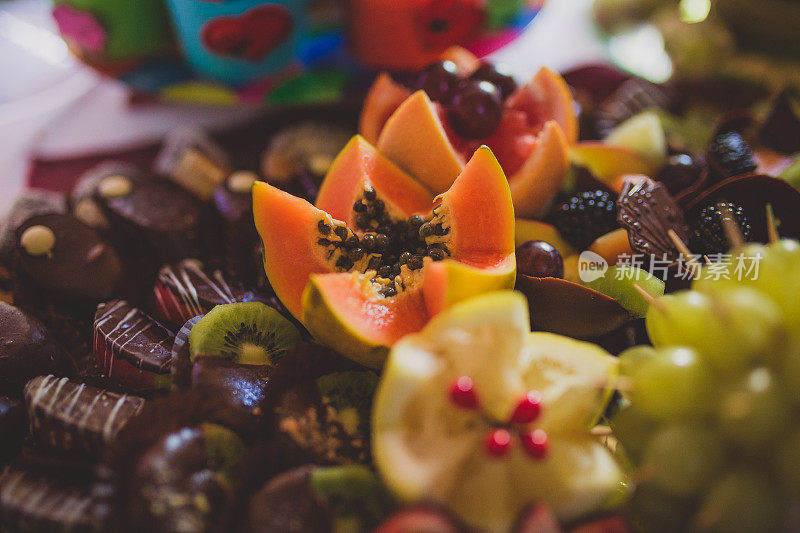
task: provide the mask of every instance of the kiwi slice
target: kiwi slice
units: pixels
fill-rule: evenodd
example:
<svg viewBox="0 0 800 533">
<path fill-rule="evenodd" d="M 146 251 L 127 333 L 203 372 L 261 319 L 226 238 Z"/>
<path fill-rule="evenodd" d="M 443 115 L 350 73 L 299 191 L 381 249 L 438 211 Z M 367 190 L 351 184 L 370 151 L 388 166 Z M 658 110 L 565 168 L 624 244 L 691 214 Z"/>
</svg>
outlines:
<svg viewBox="0 0 800 533">
<path fill-rule="evenodd" d="M 301 341 L 301 334 L 293 324 L 276 310 L 260 302 L 240 302 L 216 306 L 194 325 L 189 335 L 189 349 L 192 362 L 197 355 L 210 356 L 218 356 L 226 360 L 241 364 L 260 365 L 274 365 L 286 351 Z"/>
<path fill-rule="evenodd" d="M 391 495 L 378 476 L 368 467 L 360 465 L 345 465 L 343 466 L 319 467 L 314 469 L 310 476 L 310 484 L 314 491 L 331 509 L 335 524 L 334 531 L 372 531 L 381 518 L 393 510 L 395 503 Z"/>
<path fill-rule="evenodd" d="M 367 426 L 370 416 L 372 402 L 378 382 L 378 375 L 371 371 L 345 371 L 324 375 L 316 379 L 316 384 L 323 402 L 327 403 L 337 412 L 340 423 L 350 432 L 367 431 Z"/>
</svg>

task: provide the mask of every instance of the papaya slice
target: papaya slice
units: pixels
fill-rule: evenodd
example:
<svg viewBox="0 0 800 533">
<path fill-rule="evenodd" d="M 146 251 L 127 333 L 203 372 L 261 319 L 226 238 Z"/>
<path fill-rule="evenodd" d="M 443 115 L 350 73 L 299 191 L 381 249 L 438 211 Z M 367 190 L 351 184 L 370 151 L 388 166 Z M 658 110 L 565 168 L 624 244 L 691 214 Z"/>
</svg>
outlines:
<svg viewBox="0 0 800 533">
<path fill-rule="evenodd" d="M 381 154 L 364 138 L 357 135 L 339 153 L 329 169 L 319 191 L 316 202 L 318 208 L 328 213 L 331 217 L 339 219 L 350 225 L 354 224 L 357 213 L 353 211 L 353 206 L 363 193 L 366 187 L 372 187 L 384 201 L 386 211 L 396 218 L 406 218 L 415 213 L 420 213 L 429 210 L 434 196 L 424 187 Z"/>
<path fill-rule="evenodd" d="M 376 77 L 366 95 L 359 118 L 358 131 L 369 143 L 376 144 L 381 131 L 392 113 L 411 95 L 412 91 L 404 86 L 394 81 L 387 72 L 382 72 Z M 465 76 L 469 75 L 480 66 L 480 61 L 474 54 L 460 46 L 452 46 L 441 54 L 440 59 L 451 61 L 455 64 L 459 72 Z"/>
<path fill-rule="evenodd" d="M 407 98 L 385 122 L 378 139 L 378 149 L 435 193 L 445 192 L 459 172 L 462 162 L 469 158 L 479 146 L 486 145 L 492 150 L 508 177 L 516 212 L 521 216 L 538 219 L 545 214 L 565 177 L 569 166 L 569 147 L 577 141 L 578 128 L 571 93 L 563 77 L 544 67 L 527 84 L 520 87 L 507 99 L 500 124 L 488 138 L 475 141 L 462 139 L 449 126 L 445 110 L 419 90 Z M 362 134 L 372 134 L 381 113 L 385 113 L 386 107 L 379 108 L 376 102 L 386 101 L 399 94 L 384 77 L 375 82 L 362 114 Z M 476 64 L 459 55 L 459 70 L 467 72 Z"/>
<path fill-rule="evenodd" d="M 440 120 L 438 107 L 430 100 L 425 92 L 420 90 L 414 93 L 399 106 L 387 121 L 378 139 L 377 146 L 379 151 L 417 179 L 435 193 L 441 193 L 447 190 L 463 169 L 463 158 L 456 151 L 451 143 Z"/>
<path fill-rule="evenodd" d="M 420 185 L 402 186 L 409 178 L 377 153 L 364 139 L 355 137 L 338 157 L 324 181 L 317 207 L 260 181 L 254 185 L 254 219 L 264 243 L 265 271 L 278 297 L 320 342 L 367 366 L 380 367 L 389 347 L 402 336 L 420 330 L 431 317 L 456 302 L 481 292 L 513 287 L 515 279 L 514 237 L 515 221 L 509 186 L 501 167 L 488 148 L 479 148 L 447 191 L 435 198 L 418 191 L 418 198 L 412 202 L 408 191 Z M 418 210 L 424 197 L 427 201 L 426 210 Z M 320 209 L 324 204 L 337 214 Z"/>
<path fill-rule="evenodd" d="M 411 94 L 410 90 L 395 82 L 388 73 L 382 72 L 376 77 L 365 98 L 359 120 L 359 132 L 367 141 L 373 144 L 377 143 L 379 135 L 390 116 Z"/>
</svg>

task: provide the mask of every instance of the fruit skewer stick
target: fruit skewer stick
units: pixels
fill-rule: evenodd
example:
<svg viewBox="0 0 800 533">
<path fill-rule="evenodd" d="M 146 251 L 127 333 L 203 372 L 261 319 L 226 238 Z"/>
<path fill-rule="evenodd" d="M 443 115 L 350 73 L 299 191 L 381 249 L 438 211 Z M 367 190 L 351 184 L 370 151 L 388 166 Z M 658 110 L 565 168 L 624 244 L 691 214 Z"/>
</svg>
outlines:
<svg viewBox="0 0 800 533">
<path fill-rule="evenodd" d="M 777 229 L 778 223 L 775 218 L 773 209 L 771 204 L 767 203 L 766 208 L 767 227 L 769 242 L 772 243 L 777 242 L 780 238 L 779 234 Z"/>
<path fill-rule="evenodd" d="M 738 226 L 735 221 L 734 216 L 728 205 L 724 203 L 718 203 L 717 207 L 725 235 L 728 242 L 734 250 L 739 249 L 744 246 L 745 240 L 740 228 Z"/>
</svg>

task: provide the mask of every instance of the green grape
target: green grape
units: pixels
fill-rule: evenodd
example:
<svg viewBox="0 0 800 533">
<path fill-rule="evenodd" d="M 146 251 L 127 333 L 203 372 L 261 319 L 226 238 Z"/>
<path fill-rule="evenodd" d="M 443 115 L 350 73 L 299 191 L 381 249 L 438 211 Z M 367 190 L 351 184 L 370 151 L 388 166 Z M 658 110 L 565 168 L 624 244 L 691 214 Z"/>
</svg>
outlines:
<svg viewBox="0 0 800 533">
<path fill-rule="evenodd" d="M 763 448 L 780 434 L 791 421 L 791 410 L 784 393 L 768 368 L 760 367 L 752 371 L 743 378 L 730 383 L 720 399 L 717 412 L 717 418 L 720 429 L 729 438 L 734 446 L 749 450 L 758 450 Z"/>
<path fill-rule="evenodd" d="M 645 414 L 657 420 L 673 420 L 685 417 L 701 416 L 709 409 L 708 394 L 712 389 L 713 376 L 696 351 L 690 348 L 680 347 L 666 347 L 658 350 L 656 356 L 639 367 L 632 377 L 633 385 L 630 395 L 632 404 Z"/>
<path fill-rule="evenodd" d="M 644 483 L 637 486 L 628 506 L 630 510 L 626 513 L 634 526 L 634 530 L 649 533 L 674 533 L 680 531 L 686 531 L 693 509 L 692 500 L 677 498 L 665 494 L 652 485 Z"/>
<path fill-rule="evenodd" d="M 657 299 L 658 304 L 651 305 L 646 316 L 646 328 L 653 345 L 657 347 L 675 345 L 685 345 L 695 347 L 705 344 L 704 337 L 708 332 L 705 327 L 707 322 L 713 318 L 710 308 L 710 301 L 707 296 L 693 291 L 680 291 Z"/>
<path fill-rule="evenodd" d="M 776 302 L 783 312 L 787 327 L 792 331 L 800 331 L 800 276 L 800 244 L 796 241 L 783 239 L 767 246 L 763 258 L 759 264 L 758 276 L 752 281 L 752 286 L 762 291 Z"/>
<path fill-rule="evenodd" d="M 722 439 L 718 433 L 708 427 L 678 423 L 664 426 L 653 434 L 644 453 L 643 468 L 649 482 L 667 494 L 680 497 L 692 496 L 700 492 L 717 473 L 725 462 L 725 447 Z"/>
<path fill-rule="evenodd" d="M 776 344 L 783 340 L 784 330 L 780 311 L 771 300 L 753 289 L 730 286 L 725 291 L 713 290 L 709 294 L 696 291 L 682 291 L 661 299 L 662 305 L 652 306 L 648 314 L 646 324 L 651 339 L 656 346 L 677 345 L 691 346 L 699 350 L 716 369 L 726 372 L 737 372 L 745 369 L 761 356 L 773 351 Z"/>
<path fill-rule="evenodd" d="M 780 518 L 779 496 L 775 486 L 758 473 L 743 469 L 726 473 L 709 489 L 693 522 L 699 530 L 737 533 L 760 533 L 775 530 Z"/>
<path fill-rule="evenodd" d="M 626 452 L 633 460 L 637 461 L 641 457 L 649 438 L 656 427 L 656 423 L 651 419 L 640 412 L 632 405 L 628 405 L 619 411 L 610 421 L 610 426 L 614 434 Z"/>
<path fill-rule="evenodd" d="M 798 404 L 800 404 L 800 332 L 795 332 L 787 342 L 785 347 L 781 352 L 780 368 L 781 370 L 780 376 L 782 385 L 792 399 Z"/>
<path fill-rule="evenodd" d="M 656 355 L 656 351 L 653 347 L 646 345 L 639 345 L 627 349 L 618 355 L 620 374 L 624 376 L 630 376 L 634 374 L 635 370 L 645 362 L 651 359 Z"/>
<path fill-rule="evenodd" d="M 783 487 L 796 494 L 800 494 L 800 429 L 796 429 L 783 439 L 775 448 L 774 457 L 775 465 L 774 469 L 783 483 Z"/>
<path fill-rule="evenodd" d="M 767 252 L 766 246 L 756 243 L 749 243 L 739 250 L 730 252 L 730 259 L 715 264 L 711 267 L 704 265 L 694 277 L 691 288 L 702 292 L 720 292 L 731 287 L 736 287 L 750 284 L 760 269 L 760 263 Z"/>
</svg>

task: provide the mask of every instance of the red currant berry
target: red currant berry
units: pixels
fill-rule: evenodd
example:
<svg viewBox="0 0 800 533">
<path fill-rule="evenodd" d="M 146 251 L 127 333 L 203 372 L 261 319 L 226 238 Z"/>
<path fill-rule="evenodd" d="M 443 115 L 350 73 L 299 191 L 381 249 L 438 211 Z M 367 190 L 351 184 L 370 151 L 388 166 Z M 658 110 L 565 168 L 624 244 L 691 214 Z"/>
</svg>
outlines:
<svg viewBox="0 0 800 533">
<path fill-rule="evenodd" d="M 508 430 L 500 428 L 491 430 L 486 436 L 485 443 L 487 453 L 491 456 L 497 458 L 504 456 L 510 451 L 511 443 L 511 435 Z"/>
<path fill-rule="evenodd" d="M 541 412 L 543 399 L 541 393 L 535 389 L 527 392 L 523 398 L 519 402 L 512 415 L 511 423 L 520 424 L 525 424 L 530 423 L 537 419 Z"/>
<path fill-rule="evenodd" d="M 460 376 L 452 384 L 449 392 L 450 398 L 453 403 L 462 409 L 475 410 L 479 407 L 477 395 L 474 389 L 474 384 L 472 379 L 468 376 Z"/>
<path fill-rule="evenodd" d="M 548 438 L 546 432 L 541 429 L 537 429 L 522 436 L 522 443 L 527 453 L 532 457 L 540 460 L 546 456 L 548 449 Z"/>
</svg>

